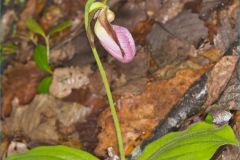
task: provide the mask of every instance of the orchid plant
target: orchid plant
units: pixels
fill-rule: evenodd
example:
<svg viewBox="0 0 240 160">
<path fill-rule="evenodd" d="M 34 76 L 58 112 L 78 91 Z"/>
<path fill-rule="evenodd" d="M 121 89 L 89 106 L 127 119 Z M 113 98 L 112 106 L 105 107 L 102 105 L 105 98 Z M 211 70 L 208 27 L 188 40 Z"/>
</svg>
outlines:
<svg viewBox="0 0 240 160">
<path fill-rule="evenodd" d="M 95 0 L 88 0 L 85 9 L 85 27 L 92 51 L 98 66 L 104 85 L 107 95 L 115 127 L 117 135 L 118 144 L 120 156 L 121 160 L 125 160 L 125 155 L 122 137 L 121 130 L 113 100 L 112 95 L 108 81 L 103 66 L 99 57 L 95 46 L 95 42 L 94 35 L 91 28 L 91 21 L 95 20 L 94 32 L 102 45 L 105 49 L 107 51 L 115 58 L 119 61 L 123 63 L 127 63 L 133 60 L 136 52 L 135 44 L 132 36 L 129 31 L 125 28 L 120 26 L 110 24 L 112 23 L 115 17 L 114 13 L 112 12 L 106 4 L 107 1 L 101 2 L 95 2 Z"/>
</svg>

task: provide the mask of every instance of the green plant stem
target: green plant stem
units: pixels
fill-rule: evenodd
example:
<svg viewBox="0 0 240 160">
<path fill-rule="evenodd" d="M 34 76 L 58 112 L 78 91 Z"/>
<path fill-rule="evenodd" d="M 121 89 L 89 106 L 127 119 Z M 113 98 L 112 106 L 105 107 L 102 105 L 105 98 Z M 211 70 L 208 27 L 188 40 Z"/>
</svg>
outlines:
<svg viewBox="0 0 240 160">
<path fill-rule="evenodd" d="M 46 44 L 47 54 L 48 62 L 51 60 L 49 59 L 50 57 L 49 58 L 50 54 L 49 56 L 50 52 L 50 48 L 49 37 L 48 36 L 44 36 L 45 44 Z"/>
<path fill-rule="evenodd" d="M 108 0 L 103 0 L 103 3 L 106 4 Z"/>
<path fill-rule="evenodd" d="M 98 66 L 103 83 L 105 88 L 108 99 L 108 100 L 110 107 L 114 123 L 117 135 L 118 144 L 119 148 L 120 156 L 121 160 L 125 160 L 125 155 L 123 143 L 121 131 L 120 124 L 117 116 L 116 109 L 115 109 L 113 100 L 112 95 L 109 84 L 107 78 L 107 77 L 102 64 L 98 55 L 97 51 L 95 47 L 92 47 L 92 51 L 93 53 Z"/>
</svg>

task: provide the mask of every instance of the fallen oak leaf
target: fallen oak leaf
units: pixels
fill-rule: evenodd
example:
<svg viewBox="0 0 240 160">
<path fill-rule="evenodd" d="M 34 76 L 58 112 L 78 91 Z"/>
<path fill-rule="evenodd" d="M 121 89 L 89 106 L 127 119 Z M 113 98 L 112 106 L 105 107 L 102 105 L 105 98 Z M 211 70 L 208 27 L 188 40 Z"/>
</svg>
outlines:
<svg viewBox="0 0 240 160">
<path fill-rule="evenodd" d="M 237 73 L 235 72 L 234 71 L 233 75 L 230 80 L 228 84 L 221 97 L 220 96 L 219 104 L 222 109 L 228 109 L 235 110 L 239 110 L 240 106 L 240 81 L 237 77 Z M 239 70 L 240 69 L 239 66 L 240 62 L 239 60 L 237 70 Z"/>
<path fill-rule="evenodd" d="M 44 75 L 44 74 L 36 65 L 33 61 L 29 61 L 27 64 L 15 63 L 11 65 L 9 65 L 7 69 L 5 69 L 3 77 L 3 92 L 4 92 L 3 96 L 2 113 L 2 117 L 6 117 L 9 116 L 12 110 L 12 100 L 17 99 L 20 105 L 24 105 L 30 103 L 34 97 L 37 92 L 37 85 Z"/>
<path fill-rule="evenodd" d="M 238 59 L 238 57 L 236 56 L 225 56 L 221 58 L 221 59 L 214 67 L 211 72 L 208 78 L 207 86 L 208 92 L 208 97 L 204 105 L 207 107 L 215 102 L 219 97 L 221 93 L 222 93 L 231 77 L 236 66 Z"/>
</svg>

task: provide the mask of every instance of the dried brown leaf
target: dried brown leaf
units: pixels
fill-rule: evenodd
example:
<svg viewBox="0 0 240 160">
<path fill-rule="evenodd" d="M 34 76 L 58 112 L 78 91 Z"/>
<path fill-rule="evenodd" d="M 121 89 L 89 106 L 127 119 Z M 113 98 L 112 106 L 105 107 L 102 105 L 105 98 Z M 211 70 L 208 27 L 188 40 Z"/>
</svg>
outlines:
<svg viewBox="0 0 240 160">
<path fill-rule="evenodd" d="M 226 88 L 223 93 L 221 97 L 220 98 L 219 103 L 220 107 L 224 108 L 225 109 L 230 109 L 239 110 L 240 108 L 240 81 L 237 77 L 237 73 L 235 72 L 234 71 L 233 75 L 230 80 L 226 87 Z M 238 64 L 240 64 L 239 62 Z M 239 68 L 238 69 L 239 71 Z"/>
<path fill-rule="evenodd" d="M 203 21 L 199 19 L 198 14 L 192 13 L 188 10 L 185 11 L 181 13 L 181 14 L 165 24 L 163 29 L 162 25 L 156 24 L 155 24 L 152 29 L 152 30 L 147 37 L 148 42 L 151 46 L 153 50 L 160 49 L 163 44 L 164 41 L 169 37 L 174 37 L 179 39 L 183 41 L 186 41 L 193 45 L 197 45 L 201 39 L 205 39 L 208 35 L 208 31 L 206 27 L 205 28 L 204 23 Z M 168 32 L 166 30 L 167 28 Z"/>
<path fill-rule="evenodd" d="M 75 103 L 68 103 L 60 101 L 53 97 L 45 94 L 35 96 L 35 97 L 31 104 L 15 108 L 13 112 L 9 118 L 4 121 L 4 125 L 7 130 L 4 131 L 8 136 L 13 137 L 19 136 L 20 137 L 26 137 L 29 141 L 29 145 L 48 144 L 63 144 L 69 142 L 71 145 L 75 140 L 79 144 L 74 147 L 80 147 L 78 134 L 76 131 L 75 124 L 85 122 L 87 117 L 91 112 L 91 108 L 86 107 L 82 105 Z"/>
<path fill-rule="evenodd" d="M 221 57 L 222 55 L 220 50 L 215 48 L 211 48 L 205 51 L 199 53 L 201 54 L 198 54 L 207 58 L 211 61 L 213 62 L 217 62 Z"/>
<path fill-rule="evenodd" d="M 17 24 L 18 28 L 18 29 L 22 31 L 26 29 L 26 21 L 27 19 L 32 17 L 34 14 L 34 12 L 36 8 L 37 1 L 35 0 L 28 0 L 24 9 L 20 15 L 20 19 Z"/>
<path fill-rule="evenodd" d="M 146 37 L 151 30 L 153 25 L 153 21 L 148 19 L 148 20 L 141 21 L 136 24 L 133 30 L 133 36 L 136 43 L 141 44 L 143 45 L 145 41 Z"/>
<path fill-rule="evenodd" d="M 120 72 L 122 74 L 124 74 L 127 80 L 134 79 L 136 79 L 138 77 L 145 77 L 148 71 L 149 67 L 149 56 L 150 56 L 143 48 L 138 50 L 136 56 L 132 62 L 126 65 L 121 63 L 116 62 L 116 70 Z"/>
<path fill-rule="evenodd" d="M 158 67 L 162 67 L 168 64 L 172 64 L 178 62 L 180 62 L 186 60 L 189 56 L 193 57 L 197 55 L 197 51 L 194 46 L 190 44 L 185 41 L 182 41 L 176 38 L 170 38 L 170 37 L 165 41 L 163 42 L 162 47 L 158 50 L 153 51 L 153 55 L 152 55 Z"/>
<path fill-rule="evenodd" d="M 91 70 L 89 66 L 88 67 L 82 68 L 77 67 L 59 68 L 55 69 L 53 73 L 53 79 L 49 89 L 50 94 L 58 98 L 62 98 L 66 97 L 71 94 L 72 90 L 74 89 L 78 89 L 87 85 L 89 82 L 90 81 L 88 76 L 91 74 Z"/>
<path fill-rule="evenodd" d="M 219 97 L 221 93 L 222 93 L 230 79 L 236 66 L 238 58 L 235 56 L 225 56 L 215 65 L 210 74 L 208 78 L 207 86 L 208 90 L 208 97 L 206 103 L 205 102 L 206 107 L 207 107 L 215 102 Z"/>
<path fill-rule="evenodd" d="M 3 80 L 3 95 L 2 116 L 4 117 L 9 116 L 11 112 L 12 108 L 12 104 L 13 100 L 17 103 L 22 105 L 30 103 L 37 91 L 36 89 L 37 87 L 38 82 L 40 81 L 43 76 L 43 72 L 38 68 L 36 66 L 34 62 L 31 61 L 26 64 L 24 64 L 16 63 L 11 66 L 10 66 L 4 71 Z"/>
<path fill-rule="evenodd" d="M 64 12 L 59 6 L 55 5 L 52 5 L 48 7 L 44 13 L 45 14 L 41 17 L 40 22 L 41 25 L 45 31 L 49 31 L 49 29 L 57 25 L 60 19 L 64 17 Z"/>
<path fill-rule="evenodd" d="M 146 3 L 146 11 L 148 15 L 148 16 L 152 16 L 156 21 L 163 23 L 165 23 L 170 20 L 174 18 L 180 13 L 181 13 L 186 3 L 193 1 L 194 0 L 163 0 L 165 1 L 159 0 L 147 0 Z"/>
<path fill-rule="evenodd" d="M 140 0 L 139 2 L 135 1 L 128 1 L 119 8 L 118 12 L 118 16 L 115 21 L 115 23 L 120 24 L 125 27 L 132 31 L 135 26 L 138 22 L 146 20 L 147 18 L 144 10 L 145 6 L 145 2 Z"/>
<path fill-rule="evenodd" d="M 46 3 L 46 0 L 28 0 L 26 4 L 24 9 L 23 10 L 20 14 L 20 18 L 17 24 L 17 26 L 19 30 L 20 31 L 24 31 L 26 28 L 26 20 L 29 18 L 33 18 L 38 16 L 42 11 Z"/>
<path fill-rule="evenodd" d="M 202 2 L 200 12 L 200 16 L 203 18 L 208 18 L 208 16 L 217 9 L 225 7 L 229 5 L 232 1 L 233 0 L 202 0 Z"/>
<path fill-rule="evenodd" d="M 219 17 L 219 25 L 217 30 L 217 34 L 215 35 L 213 40 L 214 42 L 215 47 L 221 50 L 223 54 L 224 53 L 225 53 L 233 43 L 233 42 L 237 40 L 237 31 L 236 24 L 234 27 L 233 24 L 231 22 L 231 16 L 228 10 L 224 10 L 220 12 Z"/>
</svg>

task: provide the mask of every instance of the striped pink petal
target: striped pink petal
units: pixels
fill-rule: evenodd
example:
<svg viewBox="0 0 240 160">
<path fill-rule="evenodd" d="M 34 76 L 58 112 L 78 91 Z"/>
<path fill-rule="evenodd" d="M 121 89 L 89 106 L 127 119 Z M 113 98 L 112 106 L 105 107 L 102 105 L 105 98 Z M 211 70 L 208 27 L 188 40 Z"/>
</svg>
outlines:
<svg viewBox="0 0 240 160">
<path fill-rule="evenodd" d="M 130 32 L 126 28 L 119 26 L 115 25 L 111 25 L 112 28 L 115 33 L 118 40 L 118 42 L 117 42 L 113 39 L 111 35 L 109 35 L 105 29 L 100 23 L 101 22 L 97 21 L 94 28 L 95 32 L 95 33 L 103 47 L 114 57 L 118 60 L 123 63 L 127 63 L 133 60 L 134 57 L 136 52 L 135 44 L 132 36 Z"/>
</svg>

